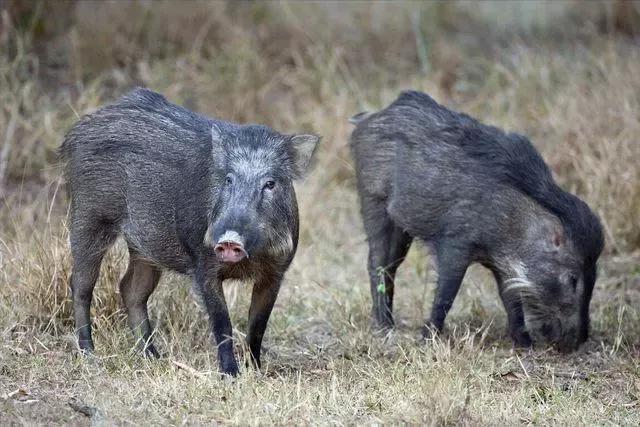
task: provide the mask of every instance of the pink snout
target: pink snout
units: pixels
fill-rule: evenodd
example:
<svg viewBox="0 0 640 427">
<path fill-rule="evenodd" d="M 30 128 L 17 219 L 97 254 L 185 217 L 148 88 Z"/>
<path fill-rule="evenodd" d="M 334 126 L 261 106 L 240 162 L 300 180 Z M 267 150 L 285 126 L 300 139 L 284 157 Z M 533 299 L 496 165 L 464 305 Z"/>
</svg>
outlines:
<svg viewBox="0 0 640 427">
<path fill-rule="evenodd" d="M 223 262 L 228 263 L 236 263 L 249 256 L 241 243 L 230 241 L 219 242 L 214 248 L 214 251 L 218 259 Z"/>
</svg>

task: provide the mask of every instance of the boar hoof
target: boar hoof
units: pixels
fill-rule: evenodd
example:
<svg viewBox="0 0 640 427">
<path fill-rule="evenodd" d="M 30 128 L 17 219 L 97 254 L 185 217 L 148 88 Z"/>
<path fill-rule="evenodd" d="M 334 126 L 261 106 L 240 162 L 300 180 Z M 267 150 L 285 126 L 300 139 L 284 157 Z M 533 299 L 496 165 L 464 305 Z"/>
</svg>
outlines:
<svg viewBox="0 0 640 427">
<path fill-rule="evenodd" d="M 372 327 L 377 330 L 385 332 L 389 330 L 394 328 L 394 322 L 393 317 L 391 312 L 387 310 L 376 310 L 375 307 L 372 311 Z"/>
<path fill-rule="evenodd" d="M 382 320 L 374 318 L 372 321 L 372 326 L 374 330 L 385 333 L 388 332 L 394 328 L 394 324 L 393 320 Z"/>
<path fill-rule="evenodd" d="M 94 352 L 94 346 L 92 340 L 79 339 L 78 342 L 78 346 L 80 353 L 85 354 L 90 354 Z"/>
<path fill-rule="evenodd" d="M 527 331 L 520 331 L 518 332 L 512 332 L 511 335 L 515 347 L 522 348 L 529 348 L 533 346 L 533 341 Z"/>
<path fill-rule="evenodd" d="M 257 359 L 252 355 L 248 355 L 250 356 L 245 358 L 245 367 L 248 368 L 255 369 L 253 370 L 259 371 L 261 368 L 261 362 L 259 358 Z"/>
<path fill-rule="evenodd" d="M 225 381 L 231 381 L 236 378 L 239 374 L 239 370 L 237 366 L 230 368 L 221 370 L 220 374 Z"/>
<path fill-rule="evenodd" d="M 239 368 L 237 363 L 234 358 L 225 359 L 227 358 L 222 358 L 220 366 L 220 373 L 224 376 L 236 377 L 239 373 Z"/>
<path fill-rule="evenodd" d="M 160 353 L 157 350 L 153 344 L 148 344 L 144 349 L 144 354 L 146 358 L 153 359 L 160 359 L 161 357 Z"/>
<path fill-rule="evenodd" d="M 425 340 L 431 340 L 435 338 L 441 332 L 441 328 L 437 328 L 434 324 L 428 323 L 422 327 L 421 332 L 422 338 Z"/>
</svg>

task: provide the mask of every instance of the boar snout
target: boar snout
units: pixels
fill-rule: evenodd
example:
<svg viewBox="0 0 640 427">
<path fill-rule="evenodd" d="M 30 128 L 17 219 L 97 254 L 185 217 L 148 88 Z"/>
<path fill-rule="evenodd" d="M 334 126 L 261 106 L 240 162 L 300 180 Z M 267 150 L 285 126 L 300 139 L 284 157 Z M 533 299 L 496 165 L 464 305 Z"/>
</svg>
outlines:
<svg viewBox="0 0 640 427">
<path fill-rule="evenodd" d="M 556 345 L 557 350 L 561 353 L 569 353 L 577 350 L 581 343 L 578 338 L 578 331 L 576 327 L 571 327 L 565 332 Z"/>
<path fill-rule="evenodd" d="M 236 263 L 240 261 L 246 257 L 246 252 L 243 247 L 239 244 L 234 242 L 222 242 L 215 246 L 214 250 L 219 260 L 228 263 Z"/>
<path fill-rule="evenodd" d="M 236 263 L 249 256 L 244 247 L 244 243 L 242 238 L 238 233 L 231 231 L 227 231 L 219 238 L 217 243 L 214 247 L 214 252 L 219 260 L 226 263 Z"/>
</svg>

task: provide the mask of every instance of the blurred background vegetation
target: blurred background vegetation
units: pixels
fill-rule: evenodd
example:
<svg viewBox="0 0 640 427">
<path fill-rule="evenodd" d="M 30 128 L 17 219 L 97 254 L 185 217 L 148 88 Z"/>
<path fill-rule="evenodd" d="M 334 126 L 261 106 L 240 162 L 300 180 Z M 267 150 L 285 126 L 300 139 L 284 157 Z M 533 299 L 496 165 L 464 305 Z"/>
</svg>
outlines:
<svg viewBox="0 0 640 427">
<path fill-rule="evenodd" d="M 282 2 L 0 0 L 0 342 L 0 388 L 28 384 L 41 392 L 42 402 L 27 419 L 69 420 L 67 403 L 56 396 L 86 393 L 121 420 L 180 420 L 179 411 L 213 413 L 221 420 L 300 422 L 322 419 L 346 424 L 358 422 L 364 410 L 373 422 L 426 422 L 425 413 L 439 424 L 466 422 L 495 424 L 554 420 L 561 424 L 637 423 L 639 387 L 637 357 L 640 352 L 640 83 L 640 3 L 622 0 L 598 1 Z M 112 385 L 100 373 L 83 387 L 68 374 L 73 343 L 68 286 L 70 264 L 65 224 L 67 208 L 56 151 L 69 127 L 80 117 L 121 96 L 135 85 L 148 87 L 193 110 L 230 121 L 264 123 L 284 132 L 307 131 L 323 135 L 314 172 L 298 187 L 301 221 L 301 243 L 269 327 L 269 344 L 278 350 L 272 359 L 283 382 L 251 381 L 229 393 L 227 405 L 210 406 L 210 389 L 169 374 L 177 397 L 168 405 L 156 380 L 166 372 L 141 380 L 127 354 L 131 346 L 115 287 L 126 266 L 126 248 L 120 245 L 104 261 L 93 308 L 98 346 L 107 354 L 115 354 Z M 399 344 L 400 357 L 367 331 L 370 302 L 365 265 L 366 252 L 347 141 L 352 128 L 347 119 L 363 109 L 382 109 L 404 89 L 423 90 L 445 105 L 470 114 L 487 123 L 528 135 L 541 151 L 561 185 L 587 201 L 603 220 L 607 242 L 592 308 L 594 334 L 585 357 L 563 358 L 557 362 L 589 375 L 589 380 L 566 392 L 551 372 L 554 357 L 545 352 L 530 355 L 539 369 L 529 378 L 496 387 L 495 364 L 512 363 L 520 370 L 503 330 L 505 319 L 493 282 L 481 269 L 471 269 L 450 318 L 454 342 L 430 350 L 410 340 Z M 168 275 L 152 299 L 152 314 L 163 350 L 175 358 L 214 372 L 205 320 L 176 278 Z M 413 249 L 400 272 L 396 310 L 401 331 L 422 321 L 428 309 L 433 280 L 420 249 Z M 238 331 L 246 330 L 246 302 L 232 286 L 228 299 Z M 121 390 L 130 387 L 157 398 L 145 412 L 134 409 L 138 401 Z M 408 406 L 396 405 L 396 394 L 412 394 Z M 299 376 L 286 374 L 305 370 L 303 391 L 297 393 Z M 274 414 L 254 408 L 279 404 Z M 51 386 L 52 371 L 63 382 Z M 183 386 L 194 390 L 184 402 Z M 347 403 L 326 401 L 336 394 Z M 401 365 L 408 356 L 414 369 Z M 362 375 L 374 366 L 378 375 Z M 463 385 L 459 373 L 468 372 Z"/>
</svg>

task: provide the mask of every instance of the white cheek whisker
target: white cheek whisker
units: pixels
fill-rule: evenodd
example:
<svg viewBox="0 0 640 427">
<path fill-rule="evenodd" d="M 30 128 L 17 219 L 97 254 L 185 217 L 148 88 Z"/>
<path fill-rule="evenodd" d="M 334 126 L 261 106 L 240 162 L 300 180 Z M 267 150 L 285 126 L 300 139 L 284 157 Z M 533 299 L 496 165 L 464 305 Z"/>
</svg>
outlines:
<svg viewBox="0 0 640 427">
<path fill-rule="evenodd" d="M 274 255 L 285 255 L 289 254 L 293 252 L 294 246 L 293 238 L 289 230 L 284 233 L 280 233 L 277 235 L 270 239 L 269 252 Z"/>
</svg>

